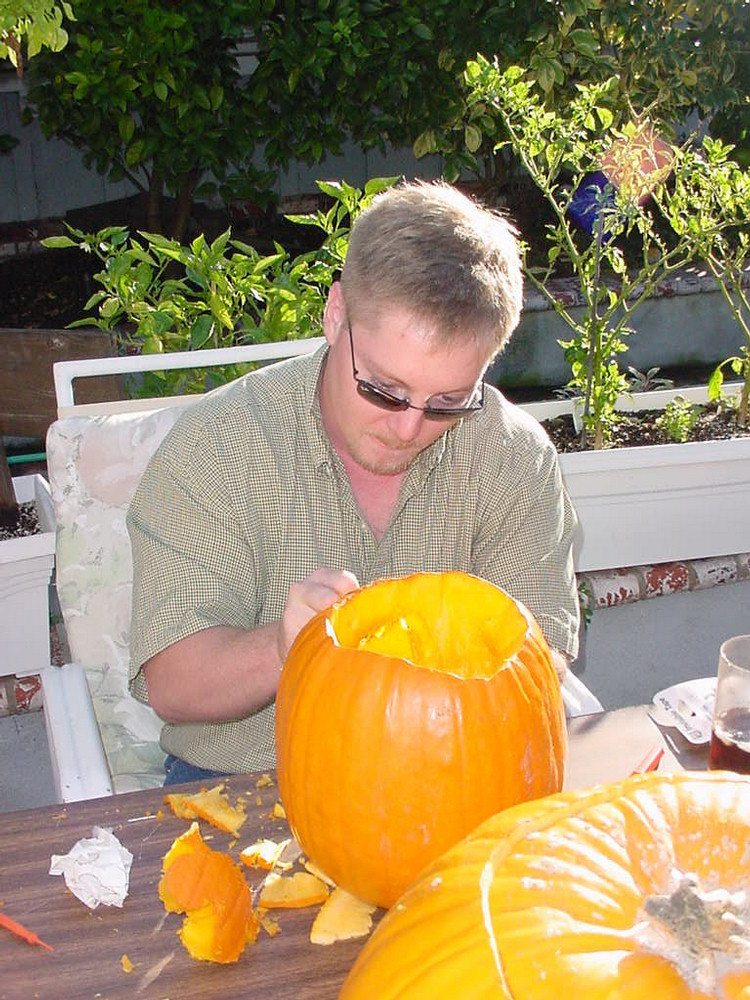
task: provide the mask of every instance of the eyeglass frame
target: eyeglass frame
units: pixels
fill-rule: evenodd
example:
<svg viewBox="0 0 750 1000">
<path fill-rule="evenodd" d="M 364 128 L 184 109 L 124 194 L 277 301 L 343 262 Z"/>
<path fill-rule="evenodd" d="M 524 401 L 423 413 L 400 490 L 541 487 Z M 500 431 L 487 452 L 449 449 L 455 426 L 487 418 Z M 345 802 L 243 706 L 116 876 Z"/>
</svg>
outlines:
<svg viewBox="0 0 750 1000">
<path fill-rule="evenodd" d="M 439 420 L 461 418 L 480 411 L 484 408 L 485 394 L 485 374 L 482 374 L 479 399 L 468 406 L 439 408 L 428 406 L 420 407 L 403 398 L 392 394 L 366 379 L 360 377 L 356 364 L 353 341 L 353 333 L 350 319 L 347 316 L 347 322 L 352 364 L 352 372 L 358 394 L 373 405 L 388 412 L 403 412 L 408 409 L 420 411 L 427 420 Z"/>
</svg>

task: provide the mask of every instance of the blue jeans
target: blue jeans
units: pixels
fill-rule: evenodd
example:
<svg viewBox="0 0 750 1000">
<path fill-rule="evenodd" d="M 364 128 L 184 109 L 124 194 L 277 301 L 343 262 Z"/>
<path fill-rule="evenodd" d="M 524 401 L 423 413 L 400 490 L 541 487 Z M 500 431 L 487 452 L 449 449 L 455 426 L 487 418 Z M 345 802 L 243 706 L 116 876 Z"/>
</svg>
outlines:
<svg viewBox="0 0 750 1000">
<path fill-rule="evenodd" d="M 205 769 L 189 763 L 169 753 L 164 762 L 165 777 L 164 786 L 179 784 L 192 781 L 216 779 L 231 776 L 226 772 Z"/>
</svg>

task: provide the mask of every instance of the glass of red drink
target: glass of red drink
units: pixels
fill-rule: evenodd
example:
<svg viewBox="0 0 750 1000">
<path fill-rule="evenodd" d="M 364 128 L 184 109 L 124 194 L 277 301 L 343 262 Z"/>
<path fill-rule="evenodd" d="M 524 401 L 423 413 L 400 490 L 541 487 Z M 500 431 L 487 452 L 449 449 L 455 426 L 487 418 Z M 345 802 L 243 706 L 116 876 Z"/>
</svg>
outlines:
<svg viewBox="0 0 750 1000">
<path fill-rule="evenodd" d="M 750 634 L 730 638 L 722 644 L 720 651 L 709 760 L 709 769 L 721 769 L 750 774 Z"/>
</svg>

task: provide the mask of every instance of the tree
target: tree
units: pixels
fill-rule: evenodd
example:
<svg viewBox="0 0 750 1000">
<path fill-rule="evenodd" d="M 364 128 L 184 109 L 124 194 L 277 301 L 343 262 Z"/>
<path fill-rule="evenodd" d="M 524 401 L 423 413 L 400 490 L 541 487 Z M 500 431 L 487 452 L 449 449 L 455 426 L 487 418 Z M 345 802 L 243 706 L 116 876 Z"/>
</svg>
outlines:
<svg viewBox="0 0 750 1000">
<path fill-rule="evenodd" d="M 709 4 L 687 0 L 534 0 L 519 6 L 500 40 L 486 35 L 487 46 L 478 50 L 502 69 L 515 64 L 525 68 L 524 80 L 539 88 L 549 111 L 563 111 L 581 84 L 597 84 L 609 79 L 617 80 L 613 101 L 641 108 L 657 105 L 660 121 L 674 127 L 694 112 L 707 121 L 747 105 L 747 81 L 749 0 L 717 0 Z M 421 133 L 415 144 L 416 155 L 439 151 L 446 156 L 447 177 L 455 179 L 462 168 L 469 168 L 497 185 L 504 181 L 508 160 L 494 156 L 496 144 L 504 138 L 498 117 L 468 100 L 471 90 L 461 76 L 458 84 L 463 100 L 457 102 L 458 114 Z"/>
<path fill-rule="evenodd" d="M 78 0 L 78 21 L 66 51 L 39 55 L 30 72 L 29 102 L 36 108 L 44 134 L 58 136 L 83 150 L 85 162 L 115 180 L 127 178 L 140 190 L 148 193 L 147 227 L 154 232 L 163 232 L 162 197 L 165 189 L 177 196 L 171 234 L 179 238 L 184 231 L 195 191 L 206 171 L 222 179 L 230 166 L 241 163 L 254 144 L 253 122 L 245 89 L 241 85 L 234 46 L 247 26 L 249 5 L 232 0 L 216 0 L 210 4 L 187 0 L 179 5 L 149 0 Z"/>
<path fill-rule="evenodd" d="M 339 152 L 345 139 L 352 140 L 364 149 L 411 143 L 426 125 L 443 121 L 453 113 L 460 98 L 455 75 L 488 39 L 500 38 L 514 0 L 497 3 L 466 0 L 433 0 L 431 4 L 409 0 L 396 4 L 388 0 L 320 0 L 316 3 L 293 0 L 279 0 L 255 28 L 259 64 L 253 79 L 268 162 L 284 164 L 292 157 L 316 162 L 327 152 Z"/>
<path fill-rule="evenodd" d="M 59 3 L 54 0 L 4 0 L 0 6 L 0 58 L 7 58 L 16 69 L 19 76 L 23 74 L 25 45 L 27 58 L 35 56 L 45 47 L 58 52 L 67 44 L 68 36 L 62 25 L 63 15 L 73 20 L 73 13 L 70 5 L 63 0 Z M 11 527 L 18 522 L 18 510 L 3 441 L 0 437 L 0 526 Z"/>
<path fill-rule="evenodd" d="M 57 135 L 83 151 L 86 163 L 116 180 L 125 177 L 150 196 L 146 229 L 164 233 L 160 207 L 164 189 L 176 195 L 177 207 L 170 234 L 178 238 L 183 234 L 194 194 L 206 195 L 215 178 L 226 198 L 243 186 L 246 197 L 269 185 L 271 175 L 260 174 L 253 164 L 256 154 L 275 167 L 285 167 L 293 158 L 313 164 L 351 139 L 365 148 L 411 142 L 424 125 L 451 116 L 456 100 L 456 72 L 498 22 L 505 5 L 465 0 L 435 0 L 430 6 L 413 0 L 394 5 L 390 0 L 251 0 L 219 0 L 209 5 L 189 0 L 178 5 L 162 0 L 78 0 L 78 22 L 65 52 L 40 56 L 33 67 L 29 97 L 46 135 Z M 235 45 L 249 38 L 255 60 L 251 73 L 240 77 Z"/>
<path fill-rule="evenodd" d="M 24 61 L 23 47 L 25 42 L 26 58 L 31 58 L 45 48 L 55 51 L 59 51 L 64 48 L 68 40 L 68 35 L 63 26 L 63 15 L 72 21 L 74 17 L 70 4 L 62 0 L 5 0 L 0 5 L 0 58 L 7 58 L 16 69 L 19 76 L 23 75 Z"/>
</svg>

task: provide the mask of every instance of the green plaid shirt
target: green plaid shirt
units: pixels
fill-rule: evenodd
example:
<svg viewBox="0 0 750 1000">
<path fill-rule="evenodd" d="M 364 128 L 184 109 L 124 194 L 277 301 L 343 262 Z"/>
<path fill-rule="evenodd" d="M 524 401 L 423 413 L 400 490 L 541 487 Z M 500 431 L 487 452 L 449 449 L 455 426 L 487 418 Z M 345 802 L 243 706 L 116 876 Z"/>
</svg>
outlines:
<svg viewBox="0 0 750 1000">
<path fill-rule="evenodd" d="M 487 386 L 484 410 L 459 422 L 419 456 L 405 477 L 391 523 L 378 542 L 356 503 L 342 465 L 325 434 L 319 409 L 318 383 L 327 348 L 270 366 L 212 392 L 186 410 L 148 466 L 127 516 L 135 561 L 131 640 L 131 690 L 139 700 L 148 700 L 141 665 L 163 648 L 199 630 L 221 624 L 247 629 L 280 619 L 290 585 L 322 566 L 351 570 L 361 583 L 423 571 L 463 570 L 488 579 L 522 601 L 534 613 L 550 644 L 574 658 L 577 652 L 578 607 L 571 548 L 576 516 L 563 488 L 555 450 L 538 423 Z M 274 766 L 274 705 L 270 704 L 249 717 L 227 723 L 164 725 L 162 749 L 199 766 L 230 771 L 243 771 Z"/>
</svg>

